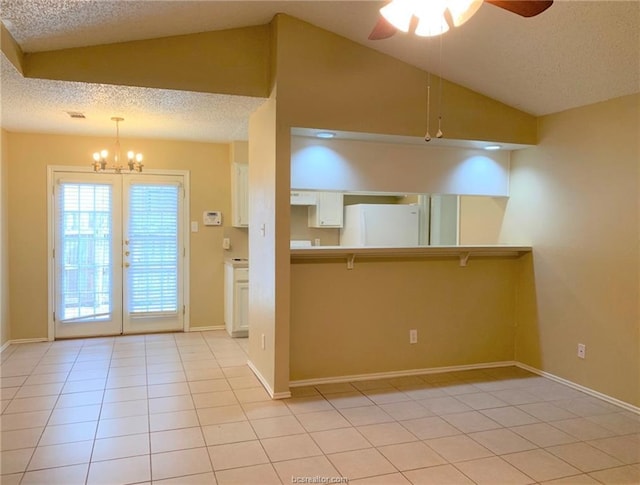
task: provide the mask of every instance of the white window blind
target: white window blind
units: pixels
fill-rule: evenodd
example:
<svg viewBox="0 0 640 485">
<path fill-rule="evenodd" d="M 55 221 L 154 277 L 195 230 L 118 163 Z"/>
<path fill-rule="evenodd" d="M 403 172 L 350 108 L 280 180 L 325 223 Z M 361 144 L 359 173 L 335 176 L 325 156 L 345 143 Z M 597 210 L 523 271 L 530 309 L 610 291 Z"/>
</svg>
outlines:
<svg viewBox="0 0 640 485">
<path fill-rule="evenodd" d="M 128 274 L 128 309 L 131 314 L 176 314 L 178 310 L 178 259 L 179 255 L 178 238 L 178 216 L 180 188 L 178 185 L 133 183 L 130 187 L 129 199 L 128 246 L 125 250 L 130 252 Z"/>
<path fill-rule="evenodd" d="M 109 319 L 112 311 L 112 250 L 112 187 L 107 184 L 73 183 L 61 181 L 58 187 L 57 240 L 57 253 L 56 262 L 58 266 L 59 284 L 57 288 L 57 315 L 60 320 L 70 322 Z"/>
</svg>

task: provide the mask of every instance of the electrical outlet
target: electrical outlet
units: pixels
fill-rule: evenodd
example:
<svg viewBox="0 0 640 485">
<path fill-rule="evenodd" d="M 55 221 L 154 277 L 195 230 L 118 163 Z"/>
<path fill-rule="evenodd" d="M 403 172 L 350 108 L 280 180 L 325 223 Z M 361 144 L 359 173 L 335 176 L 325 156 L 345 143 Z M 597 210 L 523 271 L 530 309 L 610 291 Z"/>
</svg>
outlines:
<svg viewBox="0 0 640 485">
<path fill-rule="evenodd" d="M 578 344 L 577 355 L 579 358 L 583 359 L 585 358 L 586 350 L 586 345 L 584 344 Z"/>
<path fill-rule="evenodd" d="M 417 329 L 411 329 L 409 332 L 409 343 L 412 344 L 416 344 L 418 341 L 418 333 Z"/>
</svg>

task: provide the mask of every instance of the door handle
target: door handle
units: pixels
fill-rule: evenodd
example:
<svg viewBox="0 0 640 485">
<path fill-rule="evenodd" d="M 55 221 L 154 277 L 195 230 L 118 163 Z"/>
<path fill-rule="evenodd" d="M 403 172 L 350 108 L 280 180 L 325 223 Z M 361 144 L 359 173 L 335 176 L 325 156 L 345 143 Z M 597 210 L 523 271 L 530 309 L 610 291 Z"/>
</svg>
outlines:
<svg viewBox="0 0 640 485">
<path fill-rule="evenodd" d="M 130 263 L 128 262 L 126 262 L 122 265 L 126 268 L 130 267 Z"/>
</svg>

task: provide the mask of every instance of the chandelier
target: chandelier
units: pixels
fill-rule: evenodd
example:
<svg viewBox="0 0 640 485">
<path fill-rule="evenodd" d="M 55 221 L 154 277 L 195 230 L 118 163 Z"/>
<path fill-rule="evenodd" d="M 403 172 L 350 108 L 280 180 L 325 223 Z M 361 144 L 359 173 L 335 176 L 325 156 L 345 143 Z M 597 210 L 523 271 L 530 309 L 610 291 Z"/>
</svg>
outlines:
<svg viewBox="0 0 640 485">
<path fill-rule="evenodd" d="M 482 5 L 483 0 L 393 0 L 379 11 L 386 20 L 399 30 L 407 33 L 411 27 L 413 18 L 417 19 L 415 34 L 421 36 L 436 36 L 447 32 L 451 26 L 458 27 L 471 18 Z"/>
<path fill-rule="evenodd" d="M 127 165 L 123 165 L 121 162 L 121 150 L 119 136 L 119 123 L 125 119 L 121 117 L 113 117 L 110 119 L 116 123 L 116 139 L 115 143 L 113 164 L 109 166 L 107 158 L 109 156 L 109 152 L 105 149 L 102 150 L 93 154 L 93 161 L 92 165 L 95 172 L 104 172 L 108 170 L 112 170 L 116 173 L 121 173 L 126 167 L 131 172 L 142 172 L 143 165 L 142 161 L 144 156 L 140 153 L 135 154 L 132 150 L 127 152 Z"/>
</svg>

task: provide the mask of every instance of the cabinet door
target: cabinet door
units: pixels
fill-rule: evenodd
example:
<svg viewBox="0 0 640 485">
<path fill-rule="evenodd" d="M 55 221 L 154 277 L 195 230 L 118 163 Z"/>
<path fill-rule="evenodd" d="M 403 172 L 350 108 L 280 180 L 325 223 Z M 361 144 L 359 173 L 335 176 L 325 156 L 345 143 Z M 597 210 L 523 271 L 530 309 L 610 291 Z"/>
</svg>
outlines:
<svg viewBox="0 0 640 485">
<path fill-rule="evenodd" d="M 248 307 L 249 303 L 248 297 L 249 291 L 249 282 L 238 282 L 235 286 L 235 297 L 236 309 L 234 334 L 237 332 L 243 332 L 244 335 L 249 329 Z"/>
<path fill-rule="evenodd" d="M 248 165 L 244 164 L 234 163 L 232 167 L 232 225 L 235 227 L 248 227 L 249 223 L 248 210 L 249 202 L 248 179 Z"/>
<path fill-rule="evenodd" d="M 316 206 L 309 207 L 309 226 L 323 228 L 339 228 L 343 226 L 343 194 L 332 192 L 318 192 L 317 197 Z"/>
<path fill-rule="evenodd" d="M 303 205 L 310 206 L 316 204 L 316 192 L 308 191 L 290 191 L 290 205 Z"/>
<path fill-rule="evenodd" d="M 224 317 L 225 327 L 230 336 L 233 330 L 234 306 L 234 273 L 233 266 L 226 264 L 224 271 Z"/>
</svg>

